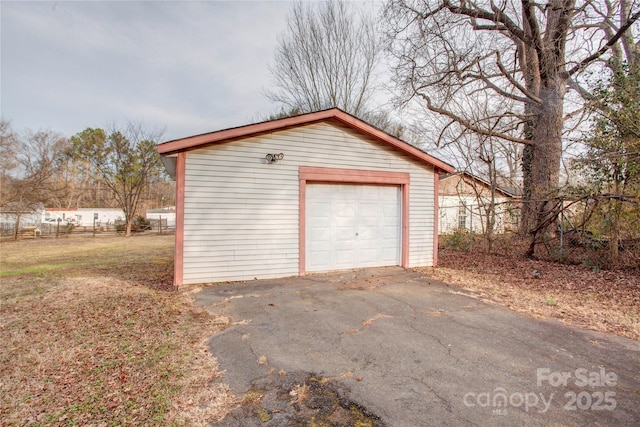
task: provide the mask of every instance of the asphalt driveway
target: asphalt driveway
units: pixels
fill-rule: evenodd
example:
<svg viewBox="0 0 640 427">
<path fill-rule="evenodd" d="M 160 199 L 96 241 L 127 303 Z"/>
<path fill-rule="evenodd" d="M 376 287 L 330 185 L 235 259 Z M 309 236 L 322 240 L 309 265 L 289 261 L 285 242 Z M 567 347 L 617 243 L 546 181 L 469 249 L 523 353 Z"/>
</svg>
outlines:
<svg viewBox="0 0 640 427">
<path fill-rule="evenodd" d="M 558 425 L 581 426 L 591 425 L 640 426 L 640 343 L 619 337 L 565 326 L 555 321 L 533 319 L 474 299 L 457 288 L 434 281 L 423 275 L 398 268 L 383 268 L 274 280 L 266 280 L 207 287 L 194 294 L 197 304 L 205 306 L 214 314 L 227 316 L 236 324 L 210 339 L 209 348 L 225 372 L 224 380 L 238 396 L 277 382 L 282 389 L 272 400 L 265 398 L 257 418 L 246 412 L 236 411 L 222 425 L 294 425 L 282 401 L 295 402 L 301 381 L 320 378 L 329 383 L 344 402 L 355 405 L 376 420 L 372 425 L 403 426 L 523 425 L 540 426 Z"/>
</svg>

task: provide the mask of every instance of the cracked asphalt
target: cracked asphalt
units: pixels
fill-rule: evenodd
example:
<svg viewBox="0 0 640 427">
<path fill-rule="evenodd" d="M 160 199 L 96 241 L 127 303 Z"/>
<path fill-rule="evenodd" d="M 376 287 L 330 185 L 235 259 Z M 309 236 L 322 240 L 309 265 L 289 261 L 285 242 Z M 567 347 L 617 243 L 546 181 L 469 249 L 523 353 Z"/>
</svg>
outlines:
<svg viewBox="0 0 640 427">
<path fill-rule="evenodd" d="M 204 306 L 212 313 L 229 317 L 233 325 L 210 339 L 209 348 L 225 374 L 222 379 L 239 397 L 267 381 L 293 373 L 313 373 L 333 382 L 346 396 L 340 397 L 355 403 L 388 426 L 515 426 L 582 426 L 587 425 L 640 426 L 640 343 L 619 337 L 566 326 L 555 321 L 535 319 L 472 298 L 460 289 L 433 280 L 419 273 L 393 267 L 209 286 L 194 293 L 196 304 Z M 243 420 L 236 413 L 223 425 L 260 425 L 260 421 Z M 287 418 L 273 410 L 278 425 L 287 425 Z M 281 390 L 284 397 L 291 390 Z"/>
</svg>

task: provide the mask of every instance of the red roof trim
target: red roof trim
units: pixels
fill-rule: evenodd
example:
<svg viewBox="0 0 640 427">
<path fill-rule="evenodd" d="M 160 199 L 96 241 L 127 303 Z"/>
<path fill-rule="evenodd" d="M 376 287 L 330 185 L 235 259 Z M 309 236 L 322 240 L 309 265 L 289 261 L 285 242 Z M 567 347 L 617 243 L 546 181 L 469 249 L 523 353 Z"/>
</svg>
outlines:
<svg viewBox="0 0 640 427">
<path fill-rule="evenodd" d="M 454 168 L 450 165 L 410 145 L 339 109 L 336 108 L 317 112 L 309 113 L 291 117 L 228 129 L 166 142 L 158 145 L 158 152 L 162 155 L 169 155 L 202 147 L 208 145 L 224 142 L 228 140 L 269 132 L 331 119 L 337 120 L 355 129 L 395 148 L 446 173 L 454 173 Z"/>
</svg>

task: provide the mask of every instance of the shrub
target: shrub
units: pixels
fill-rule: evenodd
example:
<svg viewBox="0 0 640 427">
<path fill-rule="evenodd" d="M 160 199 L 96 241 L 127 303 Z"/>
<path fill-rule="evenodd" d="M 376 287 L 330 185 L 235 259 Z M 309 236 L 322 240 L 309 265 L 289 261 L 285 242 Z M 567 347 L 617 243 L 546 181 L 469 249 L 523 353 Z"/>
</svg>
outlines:
<svg viewBox="0 0 640 427">
<path fill-rule="evenodd" d="M 470 250 L 473 242 L 473 238 L 467 230 L 463 228 L 457 228 L 453 233 L 449 234 L 443 235 L 440 240 L 443 247 L 452 249 L 461 250 Z"/>
</svg>

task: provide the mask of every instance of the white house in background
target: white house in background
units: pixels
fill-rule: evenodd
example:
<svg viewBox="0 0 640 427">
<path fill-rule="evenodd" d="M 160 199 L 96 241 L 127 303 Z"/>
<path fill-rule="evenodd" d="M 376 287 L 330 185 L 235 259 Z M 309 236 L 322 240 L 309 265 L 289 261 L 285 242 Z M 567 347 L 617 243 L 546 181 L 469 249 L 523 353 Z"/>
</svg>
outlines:
<svg viewBox="0 0 640 427">
<path fill-rule="evenodd" d="M 146 218 L 149 220 L 162 220 L 164 227 L 166 223 L 166 226 L 170 228 L 174 228 L 176 223 L 176 210 L 175 205 L 171 207 L 166 207 L 155 209 L 150 209 L 146 210 Z"/>
<path fill-rule="evenodd" d="M 7 210 L 0 208 L 0 232 L 4 233 L 12 231 L 15 226 L 17 213 L 14 211 Z M 28 211 L 20 212 L 20 218 L 19 229 L 26 226 L 40 225 L 41 209 L 33 211 Z"/>
<path fill-rule="evenodd" d="M 79 208 L 75 209 L 55 208 L 46 208 L 42 214 L 41 222 L 46 223 L 59 218 L 64 222 L 72 223 L 77 226 L 93 227 L 94 221 L 94 216 L 97 216 L 96 222 L 96 226 L 105 225 L 113 225 L 115 221 L 124 220 L 125 216 L 123 209 L 105 208 Z"/>
<path fill-rule="evenodd" d="M 439 204 L 440 234 L 447 234 L 462 229 L 476 233 L 484 233 L 486 229 L 487 209 L 491 204 L 491 184 L 467 172 L 458 172 L 440 176 L 439 197 Z M 518 197 L 507 190 L 496 188 L 494 192 L 495 216 L 495 233 L 501 233 L 517 229 L 519 216 Z"/>
<path fill-rule="evenodd" d="M 176 179 L 176 210 L 175 285 L 294 276 L 314 272 L 375 266 L 429 266 L 437 263 L 437 229 L 438 177 L 440 172 L 454 172 L 451 166 L 404 142 L 338 109 L 323 111 L 218 131 L 163 143 L 157 147 L 167 169 Z"/>
</svg>

